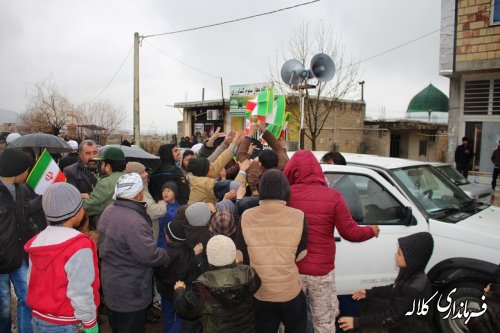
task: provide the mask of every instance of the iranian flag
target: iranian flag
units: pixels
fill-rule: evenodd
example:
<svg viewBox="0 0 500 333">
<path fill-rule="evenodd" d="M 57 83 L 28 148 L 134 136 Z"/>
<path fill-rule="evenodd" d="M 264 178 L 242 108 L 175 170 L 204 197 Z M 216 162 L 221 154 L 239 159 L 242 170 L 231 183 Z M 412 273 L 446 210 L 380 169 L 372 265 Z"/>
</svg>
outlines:
<svg viewBox="0 0 500 333">
<path fill-rule="evenodd" d="M 66 182 L 66 177 L 60 170 L 58 166 L 46 149 L 44 150 L 28 177 L 26 182 L 38 195 L 43 195 L 48 187 L 53 183 L 60 182 Z"/>
</svg>

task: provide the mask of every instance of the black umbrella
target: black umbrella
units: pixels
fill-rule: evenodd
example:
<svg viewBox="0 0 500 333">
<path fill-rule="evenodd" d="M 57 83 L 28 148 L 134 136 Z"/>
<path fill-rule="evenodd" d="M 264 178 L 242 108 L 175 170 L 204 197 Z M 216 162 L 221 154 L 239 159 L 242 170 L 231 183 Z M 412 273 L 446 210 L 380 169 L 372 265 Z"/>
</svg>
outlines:
<svg viewBox="0 0 500 333">
<path fill-rule="evenodd" d="M 123 151 L 125 158 L 126 162 L 133 161 L 140 162 L 148 168 L 153 169 L 160 165 L 160 159 L 156 156 L 147 152 L 138 146 L 130 146 L 132 147 L 121 145 L 115 145 L 114 144 L 103 146 L 100 150 L 101 156 L 105 150 L 110 147 L 115 147 L 119 148 Z"/>
<path fill-rule="evenodd" d="M 54 135 L 39 132 L 21 136 L 12 142 L 9 146 L 9 148 L 21 148 L 28 147 L 37 148 L 41 151 L 42 148 L 46 148 L 51 153 L 70 152 L 74 150 L 61 138 Z"/>
</svg>

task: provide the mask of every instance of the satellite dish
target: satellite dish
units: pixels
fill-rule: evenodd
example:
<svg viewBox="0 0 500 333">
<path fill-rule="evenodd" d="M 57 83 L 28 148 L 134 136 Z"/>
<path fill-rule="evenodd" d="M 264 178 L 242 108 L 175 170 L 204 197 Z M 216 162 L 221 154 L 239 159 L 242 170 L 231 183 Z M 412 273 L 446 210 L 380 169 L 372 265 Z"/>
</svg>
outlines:
<svg viewBox="0 0 500 333">
<path fill-rule="evenodd" d="M 335 65 L 333 61 L 330 56 L 325 54 L 321 53 L 317 54 L 312 58 L 310 66 L 311 67 L 310 72 L 315 77 L 320 81 L 325 82 L 330 81 L 334 77 L 335 71 Z M 282 77 L 283 75 L 283 67 L 282 69 Z"/>
<path fill-rule="evenodd" d="M 300 84 L 303 80 L 307 78 L 308 72 L 304 67 L 301 62 L 295 59 L 287 60 L 283 65 L 281 69 L 281 77 L 284 82 L 289 85 L 296 85 Z"/>
</svg>

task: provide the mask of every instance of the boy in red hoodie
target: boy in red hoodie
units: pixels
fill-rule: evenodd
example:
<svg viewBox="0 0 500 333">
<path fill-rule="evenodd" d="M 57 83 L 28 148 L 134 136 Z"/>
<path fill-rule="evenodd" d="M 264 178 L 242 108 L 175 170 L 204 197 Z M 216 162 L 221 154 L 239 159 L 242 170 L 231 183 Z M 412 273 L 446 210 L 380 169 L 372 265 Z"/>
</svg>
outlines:
<svg viewBox="0 0 500 333">
<path fill-rule="evenodd" d="M 77 332 L 98 333 L 97 314 L 97 308 L 99 304 L 99 275 L 97 263 L 96 247 L 91 239 L 73 228 L 79 226 L 84 214 L 79 191 L 73 185 L 66 183 L 56 183 L 49 186 L 42 199 L 42 206 L 46 215 L 49 226 L 25 245 L 25 249 L 29 254 L 28 289 L 27 303 L 33 310 L 32 324 L 35 332 Z"/>
</svg>

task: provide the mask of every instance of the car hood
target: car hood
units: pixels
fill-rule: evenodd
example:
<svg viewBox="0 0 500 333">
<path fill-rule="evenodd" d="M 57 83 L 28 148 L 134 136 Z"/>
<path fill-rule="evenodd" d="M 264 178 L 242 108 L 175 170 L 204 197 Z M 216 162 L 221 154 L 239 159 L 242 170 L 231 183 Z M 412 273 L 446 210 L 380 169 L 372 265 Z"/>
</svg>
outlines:
<svg viewBox="0 0 500 333">
<path fill-rule="evenodd" d="M 490 196 L 492 192 L 491 186 L 486 185 L 474 184 L 465 184 L 467 185 L 463 185 L 459 186 L 467 195 L 473 199 L 477 199 L 476 200 L 481 198 Z"/>
</svg>

